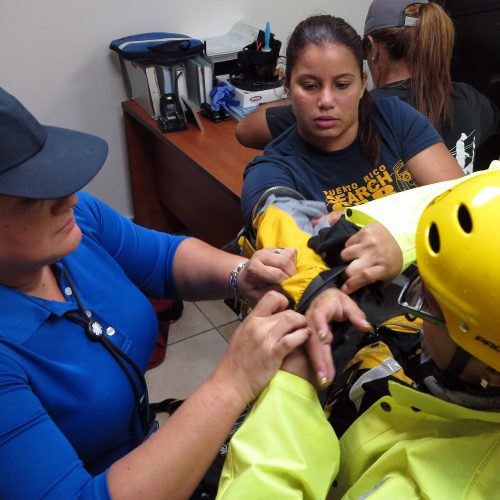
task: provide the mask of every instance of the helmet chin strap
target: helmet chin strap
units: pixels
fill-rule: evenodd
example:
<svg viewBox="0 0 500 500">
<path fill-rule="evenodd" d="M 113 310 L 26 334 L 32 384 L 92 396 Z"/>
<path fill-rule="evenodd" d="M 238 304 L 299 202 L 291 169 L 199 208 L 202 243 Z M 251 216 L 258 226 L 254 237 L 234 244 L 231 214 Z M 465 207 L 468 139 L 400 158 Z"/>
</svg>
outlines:
<svg viewBox="0 0 500 500">
<path fill-rule="evenodd" d="M 467 352 L 459 346 L 457 345 L 453 355 L 450 360 L 447 366 L 442 371 L 455 378 L 459 379 L 465 368 L 472 356 Z"/>
<path fill-rule="evenodd" d="M 458 345 L 455 351 L 447 366 L 443 369 L 439 369 L 436 365 L 434 373 L 441 384 L 445 387 L 451 390 L 457 390 L 478 396 L 497 397 L 500 395 L 500 388 L 496 387 L 488 387 L 488 383 L 475 384 L 459 379 L 472 355 L 467 352 Z"/>
</svg>

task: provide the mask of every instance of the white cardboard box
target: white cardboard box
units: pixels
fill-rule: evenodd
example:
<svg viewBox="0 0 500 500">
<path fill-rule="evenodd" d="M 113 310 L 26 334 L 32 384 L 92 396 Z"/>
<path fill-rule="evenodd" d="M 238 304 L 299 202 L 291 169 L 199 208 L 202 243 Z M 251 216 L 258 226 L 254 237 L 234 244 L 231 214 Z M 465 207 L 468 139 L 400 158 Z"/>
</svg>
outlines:
<svg viewBox="0 0 500 500">
<path fill-rule="evenodd" d="M 258 91 L 248 91 L 235 87 L 235 99 L 240 100 L 240 106 L 244 108 L 278 100 L 287 98 L 283 86 L 274 88 Z M 232 85 L 229 81 L 229 75 L 216 76 L 218 81 L 222 81 L 231 85 Z"/>
</svg>

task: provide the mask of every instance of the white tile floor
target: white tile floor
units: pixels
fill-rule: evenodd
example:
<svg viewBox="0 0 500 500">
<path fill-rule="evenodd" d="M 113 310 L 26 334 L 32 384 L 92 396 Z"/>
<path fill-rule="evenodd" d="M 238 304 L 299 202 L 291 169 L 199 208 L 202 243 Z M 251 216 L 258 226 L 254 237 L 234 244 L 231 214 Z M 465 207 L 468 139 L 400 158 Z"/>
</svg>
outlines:
<svg viewBox="0 0 500 500">
<path fill-rule="evenodd" d="M 231 337 L 239 323 L 237 315 L 222 301 L 206 301 L 204 302 L 184 302 L 184 310 L 180 319 L 170 325 L 167 349 L 164 361 L 158 366 L 146 372 L 146 378 L 149 390 L 150 401 L 154 402 L 167 398 L 184 398 L 190 395 L 203 381 L 207 379 L 223 356 Z M 165 415 L 158 415 L 161 424 L 165 419 Z"/>
</svg>

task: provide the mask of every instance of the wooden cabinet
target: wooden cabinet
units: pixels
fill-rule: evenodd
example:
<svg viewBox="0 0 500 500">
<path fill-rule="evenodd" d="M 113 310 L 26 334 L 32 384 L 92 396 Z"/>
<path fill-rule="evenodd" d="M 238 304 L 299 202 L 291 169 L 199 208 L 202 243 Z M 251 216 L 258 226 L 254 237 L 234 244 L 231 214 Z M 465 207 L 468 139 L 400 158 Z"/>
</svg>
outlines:
<svg viewBox="0 0 500 500">
<path fill-rule="evenodd" d="M 243 218 L 240 206 L 240 198 L 244 168 L 258 152 L 241 146 L 235 138 L 235 121 L 216 123 L 203 119 L 203 131 L 190 125 L 188 130 L 163 134 L 159 130 L 156 123 L 134 100 L 121 103 L 125 122 L 135 222 L 143 226 L 166 232 L 186 231 L 219 248 L 230 242 L 243 226 Z"/>
</svg>

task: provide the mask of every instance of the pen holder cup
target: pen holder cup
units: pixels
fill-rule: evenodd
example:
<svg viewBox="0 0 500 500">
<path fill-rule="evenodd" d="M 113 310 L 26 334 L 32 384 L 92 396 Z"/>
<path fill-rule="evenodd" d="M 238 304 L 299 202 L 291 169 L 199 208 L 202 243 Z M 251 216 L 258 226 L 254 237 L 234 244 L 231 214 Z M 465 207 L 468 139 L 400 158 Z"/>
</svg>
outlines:
<svg viewBox="0 0 500 500">
<path fill-rule="evenodd" d="M 261 29 L 256 41 L 246 46 L 238 54 L 236 69 L 230 75 L 229 81 L 232 85 L 245 90 L 263 90 L 280 86 L 281 82 L 278 75 L 276 75 L 276 69 L 281 43 L 278 39 L 277 41 L 272 34 L 269 43 L 271 51 L 262 51 L 264 33 Z"/>
</svg>

